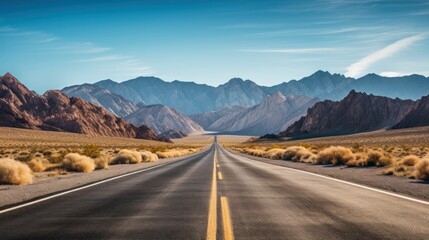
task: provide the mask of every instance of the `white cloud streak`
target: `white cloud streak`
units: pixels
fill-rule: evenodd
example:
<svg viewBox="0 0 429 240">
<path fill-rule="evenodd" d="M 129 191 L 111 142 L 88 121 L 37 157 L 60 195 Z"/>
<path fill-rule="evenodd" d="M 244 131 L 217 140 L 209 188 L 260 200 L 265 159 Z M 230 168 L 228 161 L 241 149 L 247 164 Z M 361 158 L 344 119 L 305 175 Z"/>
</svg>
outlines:
<svg viewBox="0 0 429 240">
<path fill-rule="evenodd" d="M 425 35 L 420 34 L 402 39 L 395 42 L 363 58 L 362 59 L 346 68 L 347 72 L 344 74 L 348 77 L 358 77 L 368 68 L 375 63 L 379 62 L 379 61 L 389 57 L 402 50 L 407 48 L 413 44 L 424 39 Z"/>
<path fill-rule="evenodd" d="M 411 75 L 410 73 L 397 72 L 391 71 L 385 71 L 387 72 L 382 72 L 378 75 L 385 77 L 400 77 L 404 76 Z"/>
</svg>

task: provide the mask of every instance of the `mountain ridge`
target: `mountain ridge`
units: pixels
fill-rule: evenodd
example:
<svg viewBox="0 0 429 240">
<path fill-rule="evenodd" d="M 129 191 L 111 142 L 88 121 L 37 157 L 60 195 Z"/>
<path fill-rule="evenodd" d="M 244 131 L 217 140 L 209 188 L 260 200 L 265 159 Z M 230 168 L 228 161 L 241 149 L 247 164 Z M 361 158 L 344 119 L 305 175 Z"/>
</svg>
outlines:
<svg viewBox="0 0 429 240">
<path fill-rule="evenodd" d="M 259 104 L 263 98 L 278 91 L 285 95 L 298 95 L 316 97 L 322 100 L 339 100 L 345 97 L 352 90 L 393 98 L 409 99 L 416 100 L 421 97 L 429 94 L 429 78 L 421 75 L 414 74 L 409 76 L 389 78 L 373 74 L 369 74 L 357 79 L 345 77 L 344 75 L 319 70 L 311 75 L 297 80 L 293 80 L 268 87 L 259 85 L 252 81 L 239 78 L 233 78 L 227 82 L 216 87 L 201 83 L 178 81 L 168 82 L 156 77 L 139 77 L 119 83 L 111 80 L 105 80 L 92 84 L 102 87 L 135 103 L 142 102 L 149 104 L 162 104 L 176 109 L 183 114 L 192 115 L 218 110 L 228 106 L 241 105 L 253 106 Z"/>
<path fill-rule="evenodd" d="M 415 102 L 411 100 L 404 100 L 397 98 L 391 98 L 363 93 L 352 90 L 345 98 L 339 101 L 335 101 L 327 100 L 317 103 L 312 107 L 308 109 L 307 114 L 291 125 L 284 131 L 278 134 L 283 137 L 310 137 L 319 136 L 340 135 L 384 129 L 388 129 L 394 126 L 399 122 L 413 109 Z"/>
</svg>

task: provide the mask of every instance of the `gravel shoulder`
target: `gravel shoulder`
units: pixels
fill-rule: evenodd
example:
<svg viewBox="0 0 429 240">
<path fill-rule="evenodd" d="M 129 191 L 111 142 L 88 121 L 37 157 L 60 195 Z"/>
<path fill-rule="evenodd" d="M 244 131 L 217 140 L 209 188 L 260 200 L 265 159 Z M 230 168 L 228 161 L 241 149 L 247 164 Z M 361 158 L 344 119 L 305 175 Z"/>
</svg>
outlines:
<svg viewBox="0 0 429 240">
<path fill-rule="evenodd" d="M 21 186 L 15 185 L 0 185 L 0 210 L 17 204 L 57 193 L 100 181 L 113 177 L 132 172 L 163 164 L 179 161 L 202 153 L 208 150 L 208 147 L 199 152 L 184 156 L 174 158 L 160 159 L 156 162 L 133 164 L 113 165 L 109 166 L 109 169 L 103 170 L 97 170 L 90 173 L 67 173 L 66 175 L 62 175 L 47 177 L 45 173 L 36 173 L 33 184 Z"/>
<path fill-rule="evenodd" d="M 424 200 L 429 200 L 429 182 L 422 181 L 414 179 L 409 179 L 404 177 L 388 176 L 380 174 L 383 168 L 367 167 L 369 168 L 348 168 L 344 166 L 320 165 L 316 165 L 280 160 L 276 160 L 253 156 L 228 149 L 227 150 L 233 153 L 247 158 L 253 160 L 275 165 L 296 169 L 335 178 L 338 179 L 364 185 L 381 189 L 396 193 L 413 197 Z"/>
</svg>

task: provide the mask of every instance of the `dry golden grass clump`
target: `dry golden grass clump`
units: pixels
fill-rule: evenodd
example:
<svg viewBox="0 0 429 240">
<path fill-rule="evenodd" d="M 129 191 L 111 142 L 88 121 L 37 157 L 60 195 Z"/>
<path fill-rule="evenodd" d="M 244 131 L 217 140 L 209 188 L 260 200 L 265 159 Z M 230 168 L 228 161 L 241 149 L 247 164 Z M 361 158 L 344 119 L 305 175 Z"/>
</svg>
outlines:
<svg viewBox="0 0 429 240">
<path fill-rule="evenodd" d="M 32 171 L 29 167 L 29 166 L 25 164 L 15 160 L 7 158 L 4 158 L 0 159 L 0 184 L 7 184 L 24 185 L 29 184 L 33 182 L 33 175 Z"/>
<path fill-rule="evenodd" d="M 429 179 L 429 158 L 425 158 L 417 162 L 417 163 L 414 167 L 414 176 L 418 179 L 428 181 Z"/>
<path fill-rule="evenodd" d="M 383 170 L 383 174 L 387 175 L 404 176 L 413 177 L 414 167 L 417 163 L 421 161 L 421 159 L 417 156 L 413 155 L 409 155 L 407 156 L 394 162 L 389 168 L 384 171 Z"/>
<path fill-rule="evenodd" d="M 96 165 L 95 166 L 94 160 L 89 157 L 81 155 L 77 153 L 70 153 L 66 155 L 65 154 L 64 160 L 63 158 L 62 164 L 65 169 L 69 171 L 84 172 L 91 172 L 95 169 Z"/>
<path fill-rule="evenodd" d="M 199 151 L 196 149 L 171 149 L 164 152 L 156 152 L 156 155 L 160 158 L 170 158 L 182 156 Z"/>
<path fill-rule="evenodd" d="M 242 152 L 255 156 L 262 156 L 260 157 L 264 156 L 265 152 L 265 150 L 261 149 L 248 148 L 244 148 L 243 150 L 242 148 Z"/>
<path fill-rule="evenodd" d="M 282 157 L 283 160 L 285 160 L 297 162 L 314 163 L 316 159 L 316 155 L 305 147 L 297 146 L 291 146 L 293 147 L 288 147 L 285 151 Z"/>
<path fill-rule="evenodd" d="M 144 162 L 154 162 L 158 160 L 159 159 L 157 154 L 155 154 L 149 151 L 143 151 L 139 152 L 141 153 L 143 163 Z"/>
<path fill-rule="evenodd" d="M 112 160 L 110 164 L 136 164 L 142 162 L 142 156 L 140 152 L 132 150 L 124 149 L 123 149 L 118 152 L 118 153 Z"/>
<path fill-rule="evenodd" d="M 82 150 L 82 155 L 89 156 L 87 157 L 95 158 L 99 157 L 101 152 L 101 148 L 96 144 L 87 144 L 89 145 L 85 145 Z"/>
<path fill-rule="evenodd" d="M 349 167 L 363 167 L 372 166 L 381 167 L 389 165 L 393 162 L 390 156 L 383 151 L 381 150 L 370 150 L 367 152 L 361 152 L 355 153 L 355 159 L 347 162 L 346 165 Z"/>
<path fill-rule="evenodd" d="M 263 156 L 271 159 L 282 159 L 283 157 L 284 152 L 285 154 L 285 149 L 277 148 L 273 148 L 271 149 L 270 149 L 263 154 Z"/>
<path fill-rule="evenodd" d="M 31 171 L 38 172 L 42 172 L 46 170 L 47 168 L 51 166 L 50 162 L 47 159 L 39 157 L 36 157 L 28 162 L 28 166 L 33 170 Z"/>
<path fill-rule="evenodd" d="M 95 161 L 94 162 L 96 166 L 96 169 L 107 169 L 109 168 L 110 156 L 108 155 L 101 155 L 93 160 Z"/>
<path fill-rule="evenodd" d="M 324 149 L 317 154 L 316 163 L 321 164 L 329 164 L 342 165 L 347 163 L 347 162 L 355 160 L 356 156 L 355 155 L 349 148 L 338 146 L 332 146 L 325 149 Z"/>
</svg>

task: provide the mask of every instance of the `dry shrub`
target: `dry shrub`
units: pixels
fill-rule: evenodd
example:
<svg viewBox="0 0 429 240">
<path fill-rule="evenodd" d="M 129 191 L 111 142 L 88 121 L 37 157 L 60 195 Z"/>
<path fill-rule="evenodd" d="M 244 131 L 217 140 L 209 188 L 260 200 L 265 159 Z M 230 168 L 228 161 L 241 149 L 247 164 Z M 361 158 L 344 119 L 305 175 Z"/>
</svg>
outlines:
<svg viewBox="0 0 429 240">
<path fill-rule="evenodd" d="M 318 164 L 332 164 L 339 165 L 346 164 L 347 162 L 355 160 L 355 156 L 351 149 L 339 146 L 331 146 L 319 152 L 317 156 L 316 161 Z"/>
<path fill-rule="evenodd" d="M 406 166 L 413 166 L 418 162 L 420 161 L 420 158 L 414 155 L 410 155 L 405 157 L 399 162 L 403 165 Z"/>
<path fill-rule="evenodd" d="M 0 159 L 0 184 L 9 184 L 22 185 L 29 184 L 33 182 L 33 174 L 31 169 L 25 164 L 15 160 L 7 158 L 2 158 L 4 159 Z"/>
<path fill-rule="evenodd" d="M 95 166 L 96 164 L 96 169 L 108 169 L 109 167 L 110 156 L 106 155 L 101 155 L 95 159 L 94 160 Z"/>
<path fill-rule="evenodd" d="M 143 162 L 154 162 L 158 160 L 159 159 L 157 154 L 155 154 L 149 151 L 142 151 L 140 152 L 142 157 Z"/>
<path fill-rule="evenodd" d="M 111 164 L 136 164 L 142 162 L 142 155 L 137 151 L 125 149 L 123 149 L 118 152 L 117 156 L 112 159 Z"/>
<path fill-rule="evenodd" d="M 81 155 L 77 153 L 70 153 L 66 155 L 65 156 L 62 162 L 64 168 L 68 170 L 68 171 L 85 172 L 90 172 L 94 170 L 96 166 L 93 159 L 90 158 L 86 156 Z"/>
<path fill-rule="evenodd" d="M 282 159 L 290 161 L 299 162 L 312 163 L 315 161 L 316 157 L 316 155 L 306 148 L 305 147 L 295 146 L 291 146 L 293 147 L 288 147 L 285 151 L 282 157 Z"/>
<path fill-rule="evenodd" d="M 403 176 L 407 176 L 412 177 L 413 175 L 414 170 L 414 166 L 422 160 L 418 157 L 414 155 L 409 155 L 395 162 L 394 163 L 394 164 L 383 172 L 383 174 L 388 175 Z"/>
<path fill-rule="evenodd" d="M 198 151 L 195 149 L 172 149 L 164 152 L 156 152 L 156 155 L 160 158 L 170 158 L 182 156 Z"/>
<path fill-rule="evenodd" d="M 89 157 L 94 158 L 98 158 L 100 156 L 101 148 L 96 144 L 87 144 L 89 145 L 85 145 L 82 150 L 82 154 Z"/>
<path fill-rule="evenodd" d="M 414 166 L 414 176 L 418 179 L 422 180 L 429 181 L 429 158 L 425 158 L 420 161 Z"/>
<path fill-rule="evenodd" d="M 258 156 L 262 157 L 265 153 L 265 151 L 261 149 L 246 148 L 242 150 L 244 151 L 243 152 L 254 156 Z"/>
<path fill-rule="evenodd" d="M 52 163 L 59 163 L 63 160 L 64 156 L 64 155 L 58 152 L 52 152 L 48 157 L 49 162 Z"/>
<path fill-rule="evenodd" d="M 47 159 L 39 157 L 37 157 L 28 162 L 28 166 L 33 170 L 31 171 L 38 172 L 42 172 L 46 170 L 51 164 L 50 163 Z"/>
<path fill-rule="evenodd" d="M 364 152 L 360 152 L 355 154 L 355 159 L 352 160 L 347 162 L 346 165 L 349 167 L 361 167 L 374 166 L 379 167 L 386 166 L 391 164 L 391 160 L 390 156 L 386 155 L 382 150 L 370 150 L 366 153 Z"/>
<path fill-rule="evenodd" d="M 269 150 L 264 153 L 264 157 L 266 157 L 272 159 L 282 159 L 284 152 L 285 154 L 285 149 L 278 148 L 274 148 Z"/>
<path fill-rule="evenodd" d="M 368 152 L 367 165 L 370 166 L 374 166 L 381 167 L 389 165 L 392 163 L 391 157 L 386 154 L 383 151 L 371 150 Z"/>
</svg>

